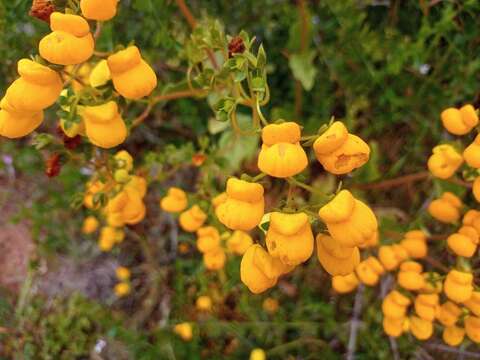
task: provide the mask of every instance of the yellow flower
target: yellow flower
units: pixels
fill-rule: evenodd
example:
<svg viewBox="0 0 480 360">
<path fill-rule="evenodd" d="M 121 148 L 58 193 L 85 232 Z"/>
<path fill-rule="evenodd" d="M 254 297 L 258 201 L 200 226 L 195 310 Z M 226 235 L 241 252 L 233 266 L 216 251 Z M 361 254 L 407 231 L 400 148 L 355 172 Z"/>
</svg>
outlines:
<svg viewBox="0 0 480 360">
<path fill-rule="evenodd" d="M 262 306 L 263 310 L 270 314 L 273 314 L 277 312 L 279 307 L 279 303 L 278 300 L 270 297 L 268 297 L 263 301 Z"/>
<path fill-rule="evenodd" d="M 314 240 L 313 235 L 308 217 L 305 213 L 287 214 L 288 213 L 273 212 L 271 215 L 269 228 L 267 232 L 265 241 L 269 252 L 272 256 L 281 260 L 284 264 L 294 266 L 304 262 L 309 259 L 313 252 Z"/>
<path fill-rule="evenodd" d="M 193 331 L 192 330 L 192 326 L 190 323 L 184 322 L 185 323 L 180 323 L 174 326 L 174 332 L 178 335 L 185 341 L 189 341 L 192 339 L 192 335 Z"/>
<path fill-rule="evenodd" d="M 171 187 L 168 191 L 166 196 L 160 200 L 160 206 L 164 211 L 172 213 L 180 212 L 184 210 L 188 205 L 188 201 L 186 193 L 182 189 L 175 187 Z"/>
<path fill-rule="evenodd" d="M 250 354 L 249 360 L 266 360 L 266 355 L 264 350 L 259 348 L 254 348 Z"/>
<path fill-rule="evenodd" d="M 421 318 L 432 322 L 435 318 L 436 309 L 439 302 L 439 298 L 438 294 L 420 294 L 416 296 L 414 304 L 417 315 Z"/>
<path fill-rule="evenodd" d="M 477 169 L 480 168 L 480 135 L 477 135 L 473 142 L 465 149 L 463 153 L 463 157 L 467 164 L 472 167 Z"/>
<path fill-rule="evenodd" d="M 91 234 L 96 231 L 99 225 L 99 223 L 97 219 L 93 216 L 88 216 L 84 221 L 82 227 L 82 232 L 85 234 Z"/>
<path fill-rule="evenodd" d="M 478 234 L 474 227 L 468 226 L 463 226 L 458 232 L 451 235 L 447 238 L 447 244 L 450 250 L 452 250 L 456 255 L 469 258 L 473 256 L 477 250 L 477 246 L 479 239 Z"/>
<path fill-rule="evenodd" d="M 432 217 L 441 222 L 446 223 L 455 223 L 459 220 L 460 216 L 460 211 L 463 205 L 460 199 L 454 194 L 450 192 L 444 192 L 440 198 L 432 201 L 428 207 L 428 211 Z"/>
<path fill-rule="evenodd" d="M 408 261 L 401 264 L 397 279 L 399 285 L 405 289 L 410 290 L 418 290 L 422 289 L 425 285 L 425 280 L 422 274 L 422 269 L 423 271 L 422 265 L 416 262 L 412 261 Z"/>
<path fill-rule="evenodd" d="M 136 191 L 140 197 L 142 200 L 145 196 L 147 191 L 147 183 L 146 179 L 140 176 L 132 175 L 129 182 L 125 185 L 124 189 L 130 189 Z"/>
<path fill-rule="evenodd" d="M 16 112 L 9 109 L 4 97 L 0 103 L 0 135 L 12 139 L 22 137 L 27 135 L 34 131 L 42 122 L 44 117 L 43 110 L 35 113 L 25 112 Z"/>
<path fill-rule="evenodd" d="M 223 249 L 220 247 L 203 254 L 203 259 L 205 267 L 209 270 L 219 270 L 223 268 L 225 264 L 226 260 L 226 255 Z"/>
<path fill-rule="evenodd" d="M 474 291 L 469 299 L 464 302 L 464 305 L 475 315 L 480 317 L 480 291 Z"/>
<path fill-rule="evenodd" d="M 480 202 L 480 176 L 476 177 L 473 183 L 472 188 L 472 192 L 477 202 Z"/>
<path fill-rule="evenodd" d="M 326 225 L 331 236 L 343 246 L 352 247 L 361 245 L 375 235 L 378 227 L 377 221 L 374 213 L 366 204 L 354 198 L 352 194 L 347 190 L 342 190 L 328 203 L 319 210 L 319 216 Z"/>
<path fill-rule="evenodd" d="M 409 319 L 411 333 L 418 339 L 421 340 L 426 340 L 432 336 L 433 332 L 433 323 L 430 321 L 420 318 L 416 316 L 411 316 Z"/>
<path fill-rule="evenodd" d="M 80 0 L 80 6 L 82 14 L 85 18 L 90 20 L 105 21 L 112 19 L 116 15 L 117 7 L 118 0 Z"/>
<path fill-rule="evenodd" d="M 389 293 L 385 297 L 382 303 L 382 311 L 385 317 L 392 318 L 390 319 L 397 318 L 404 318 L 406 314 L 407 309 L 411 302 L 411 300 L 407 297 L 398 291 L 394 290 Z"/>
<path fill-rule="evenodd" d="M 133 225 L 138 223 L 144 219 L 146 212 L 146 208 L 138 192 L 129 188 L 124 188 L 124 190 L 118 193 L 115 197 L 110 200 L 105 208 L 105 212 L 107 215 L 107 223 L 111 226 L 119 227 L 125 224 Z"/>
<path fill-rule="evenodd" d="M 126 281 L 130 279 L 131 274 L 129 269 L 125 267 L 121 266 L 120 266 L 116 268 L 116 278 L 122 281 Z"/>
<path fill-rule="evenodd" d="M 454 175 L 458 168 L 462 165 L 463 161 L 462 157 L 451 145 L 443 144 L 444 145 L 439 145 L 433 148 L 432 152 L 433 152 L 428 161 L 428 168 L 431 173 L 436 177 L 443 179 L 447 179 Z"/>
<path fill-rule="evenodd" d="M 471 316 L 467 316 L 464 321 L 465 330 L 467 335 L 469 339 L 476 343 L 480 343 L 480 319 L 479 317 Z"/>
<path fill-rule="evenodd" d="M 377 247 L 379 242 L 379 234 L 377 229 L 373 234 L 372 236 L 365 240 L 365 242 L 360 245 L 357 246 L 361 249 L 363 249 Z"/>
<path fill-rule="evenodd" d="M 463 225 L 470 226 L 474 228 L 480 236 L 480 211 L 475 210 L 471 209 L 466 212 L 462 220 Z"/>
<path fill-rule="evenodd" d="M 180 225 L 184 231 L 189 232 L 194 232 L 200 228 L 203 225 L 207 218 L 207 216 L 198 205 L 194 205 L 189 209 L 185 211 L 180 214 L 179 221 Z"/>
<path fill-rule="evenodd" d="M 2 104 L 2 108 L 6 107 L 8 111 L 24 113 L 28 112 L 33 113 L 39 112 L 54 104 L 60 95 L 63 85 L 60 75 L 56 72 L 48 67 L 38 63 L 29 59 L 20 59 L 17 64 L 17 70 L 20 77 L 11 84 L 7 90 L 5 95 L 6 103 Z"/>
<path fill-rule="evenodd" d="M 116 284 L 114 288 L 115 295 L 118 297 L 122 297 L 128 295 L 130 292 L 130 284 L 126 282 L 121 282 L 117 284 Z"/>
<path fill-rule="evenodd" d="M 464 135 L 470 132 L 477 125 L 479 120 L 475 110 L 473 106 L 468 104 L 469 105 L 465 105 L 459 109 L 455 108 L 449 108 L 445 110 L 441 113 L 441 119 L 444 127 L 451 133 L 457 135 Z"/>
<path fill-rule="evenodd" d="M 313 146 L 317 159 L 328 172 L 338 175 L 348 173 L 364 165 L 369 160 L 370 152 L 369 146 L 360 138 L 354 135 L 349 134 L 342 122 L 334 122 L 327 131 L 322 134 L 315 142 Z"/>
<path fill-rule="evenodd" d="M 228 196 L 226 192 L 223 192 L 219 194 L 212 199 L 212 204 L 215 209 L 221 204 L 225 202 L 227 200 Z"/>
<path fill-rule="evenodd" d="M 384 268 L 389 271 L 396 269 L 400 264 L 400 263 L 408 258 L 408 254 L 406 250 L 398 244 L 388 245 L 380 246 L 378 252 L 378 257 Z"/>
<path fill-rule="evenodd" d="M 388 317 L 385 316 L 382 323 L 384 331 L 388 336 L 395 337 L 399 337 L 403 333 L 405 325 L 406 320 L 405 317 L 398 317 L 394 318 Z"/>
<path fill-rule="evenodd" d="M 39 50 L 41 57 L 52 63 L 62 65 L 73 65 L 82 63 L 86 61 L 93 55 L 94 47 L 94 40 L 87 21 L 80 16 L 69 14 L 65 14 L 58 12 L 53 12 L 50 17 L 50 25 L 52 32 L 41 39 L 39 46 Z"/>
<path fill-rule="evenodd" d="M 328 273 L 333 276 L 340 275 L 344 276 L 353 273 L 353 272 L 360 261 L 360 253 L 358 247 L 345 247 L 328 235 L 318 234 L 316 238 L 317 250 L 317 256 L 319 261 Z"/>
<path fill-rule="evenodd" d="M 363 284 L 370 286 L 375 286 L 379 280 L 379 276 L 384 273 L 384 269 L 380 262 L 379 262 L 377 258 L 370 256 L 365 260 L 361 261 L 357 266 L 355 270 L 358 278 Z"/>
<path fill-rule="evenodd" d="M 210 297 L 205 295 L 203 296 L 199 296 L 196 301 L 196 306 L 197 310 L 202 311 L 208 312 L 211 311 L 212 307 L 212 301 Z"/>
<path fill-rule="evenodd" d="M 465 330 L 462 328 L 452 325 L 453 326 L 445 327 L 442 335 L 444 342 L 450 346 L 454 346 L 455 347 L 461 344 L 462 343 L 465 336 Z"/>
<path fill-rule="evenodd" d="M 453 326 L 457 321 L 461 315 L 462 311 L 456 304 L 450 301 L 448 301 L 437 307 L 436 312 L 436 318 L 443 326 L 448 327 Z"/>
<path fill-rule="evenodd" d="M 211 251 L 217 250 L 220 246 L 220 235 L 217 229 L 212 226 L 205 226 L 207 227 L 202 227 L 197 230 L 197 246 L 198 250 L 202 253 L 207 253 Z"/>
<path fill-rule="evenodd" d="M 154 90 L 157 85 L 157 78 L 155 73 L 151 67 L 142 59 L 139 49 L 135 46 L 131 46 L 108 57 L 108 65 L 115 89 L 119 94 L 128 99 L 139 99 L 148 95 Z"/>
<path fill-rule="evenodd" d="M 227 248 L 229 252 L 234 253 L 238 255 L 243 255 L 247 250 L 253 243 L 253 239 L 249 234 L 245 232 L 240 230 L 236 230 L 227 240 Z"/>
<path fill-rule="evenodd" d="M 94 204 L 94 196 L 98 193 L 103 191 L 105 186 L 106 185 L 99 180 L 95 181 L 86 183 L 86 190 L 83 203 L 85 207 L 89 208 L 90 209 L 96 209 L 98 208 L 100 204 Z"/>
<path fill-rule="evenodd" d="M 293 176 L 303 171 L 308 166 L 308 160 L 305 151 L 300 144 L 301 134 L 300 126 L 294 122 L 286 122 L 279 124 L 271 124 L 264 127 L 262 131 L 262 138 L 263 144 L 258 159 L 258 166 L 261 171 L 271 176 L 279 178 L 285 178 Z"/>
<path fill-rule="evenodd" d="M 349 293 L 356 289 L 359 283 L 359 282 L 354 272 L 351 273 L 343 276 L 341 275 L 337 275 L 332 277 L 332 287 L 336 292 L 341 294 L 348 293 Z"/>
<path fill-rule="evenodd" d="M 109 69 L 107 60 L 103 59 L 102 59 L 94 66 L 89 75 L 88 81 L 90 85 L 91 86 L 95 88 L 98 87 L 105 85 L 111 78 L 110 70 Z"/>
<path fill-rule="evenodd" d="M 424 232 L 420 230 L 414 230 L 406 233 L 404 239 L 400 242 L 400 246 L 404 248 L 407 252 L 409 256 L 414 259 L 418 259 L 423 258 L 427 255 L 428 249 L 426 241 L 426 236 Z"/>
<path fill-rule="evenodd" d="M 258 294 L 272 287 L 276 284 L 278 277 L 292 270 L 293 267 L 285 265 L 279 260 L 273 257 L 258 244 L 254 244 L 246 251 L 242 258 L 240 269 L 240 274 L 241 280 L 249 289 L 253 293 Z"/>
<path fill-rule="evenodd" d="M 80 113 L 85 123 L 86 134 L 90 141 L 95 145 L 104 148 L 111 148 L 123 143 L 127 135 L 127 128 L 121 116 L 118 111 L 118 106 L 114 101 L 110 101 L 104 104 L 93 106 L 87 106 L 80 109 Z"/>
<path fill-rule="evenodd" d="M 105 226 L 107 227 L 103 227 L 100 231 L 99 243 L 98 244 L 101 251 L 106 252 L 110 251 L 113 247 L 114 244 L 123 241 L 123 239 L 124 235 L 122 231 L 118 229 L 113 228 L 115 227 Z"/>
<path fill-rule="evenodd" d="M 256 183 L 252 183 L 235 178 L 230 178 L 227 182 L 226 190 L 227 196 L 226 200 L 216 207 L 215 212 L 220 222 L 230 229 L 248 231 L 257 226 L 260 222 L 264 214 L 264 190 L 262 185 Z"/>
<path fill-rule="evenodd" d="M 456 302 L 460 303 L 468 300 L 472 296 L 473 288 L 472 284 L 473 280 L 473 276 L 471 273 L 459 271 L 454 269 L 447 274 L 444 284 L 444 292 L 449 299 Z"/>
<path fill-rule="evenodd" d="M 116 167 L 120 169 L 124 169 L 128 171 L 129 173 L 133 168 L 133 159 L 131 155 L 125 150 L 120 150 L 122 151 L 118 151 L 114 156 L 114 159 L 116 163 Z"/>
</svg>

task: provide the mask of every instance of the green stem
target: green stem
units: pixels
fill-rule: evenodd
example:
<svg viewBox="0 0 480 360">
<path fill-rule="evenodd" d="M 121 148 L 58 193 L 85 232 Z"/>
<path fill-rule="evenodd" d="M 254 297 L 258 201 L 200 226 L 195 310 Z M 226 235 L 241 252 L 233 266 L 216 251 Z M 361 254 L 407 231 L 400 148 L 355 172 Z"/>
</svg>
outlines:
<svg viewBox="0 0 480 360">
<path fill-rule="evenodd" d="M 251 182 L 257 182 L 267 176 L 267 174 L 263 173 L 261 173 L 256 176 L 252 178 L 251 177 Z"/>
<path fill-rule="evenodd" d="M 257 113 L 260 118 L 261 121 L 264 126 L 266 126 L 268 125 L 268 121 L 265 118 L 262 112 L 261 111 L 259 100 L 255 95 L 256 109 Z"/>
</svg>

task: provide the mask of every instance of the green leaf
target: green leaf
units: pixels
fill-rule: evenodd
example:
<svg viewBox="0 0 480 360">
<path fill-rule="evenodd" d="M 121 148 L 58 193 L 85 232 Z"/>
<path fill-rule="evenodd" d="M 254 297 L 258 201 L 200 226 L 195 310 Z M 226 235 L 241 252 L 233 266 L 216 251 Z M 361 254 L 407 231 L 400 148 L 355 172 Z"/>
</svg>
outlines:
<svg viewBox="0 0 480 360">
<path fill-rule="evenodd" d="M 306 91 L 310 91 L 313 87 L 317 70 L 314 65 L 313 61 L 317 53 L 313 50 L 304 53 L 298 54 L 292 54 L 289 59 L 289 65 L 293 73 L 293 75 L 297 80 L 301 82 L 303 87 Z"/>
</svg>

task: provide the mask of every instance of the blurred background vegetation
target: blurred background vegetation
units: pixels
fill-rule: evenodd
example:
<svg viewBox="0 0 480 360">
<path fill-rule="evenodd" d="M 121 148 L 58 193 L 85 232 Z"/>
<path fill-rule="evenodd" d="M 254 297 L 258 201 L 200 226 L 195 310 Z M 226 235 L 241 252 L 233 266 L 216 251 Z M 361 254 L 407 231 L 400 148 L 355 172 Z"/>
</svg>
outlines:
<svg viewBox="0 0 480 360">
<path fill-rule="evenodd" d="M 266 314 L 261 305 L 266 295 L 252 296 L 239 282 L 239 259 L 230 260 L 223 276 L 206 273 L 194 250 L 178 256 L 170 247 L 170 236 L 193 246 L 194 238 L 176 232 L 169 217 L 159 213 L 157 201 L 167 185 L 176 184 L 192 189 L 195 170 L 185 169 L 166 181 L 153 183 L 149 189 L 149 215 L 143 227 L 149 229 L 150 246 L 157 250 L 149 259 L 128 242 L 109 255 L 99 254 L 94 240 L 79 234 L 83 214 L 69 205 L 88 177 L 72 165 L 64 167 L 60 176 L 50 181 L 44 174 L 42 154 L 33 149 L 28 139 L 13 142 L 0 139 L 0 205 L 3 230 L 11 221 L 27 226 L 35 248 L 28 251 L 28 271 L 18 285 L 0 287 L 0 340 L 5 358 L 46 359 L 104 358 L 109 359 L 245 359 L 254 347 L 266 348 L 269 358 L 336 359 L 346 352 L 355 295 L 339 297 L 330 292 L 329 279 L 314 258 L 267 295 L 278 299 L 281 308 L 273 315 Z M 376 186 L 381 181 L 424 172 L 426 159 L 433 145 L 450 138 L 440 127 L 439 114 L 443 108 L 469 102 L 480 106 L 478 88 L 480 61 L 478 54 L 480 1 L 390 0 L 304 1 L 303 9 L 296 1 L 279 0 L 207 1 L 192 0 L 187 2 L 198 19 L 219 19 L 229 34 L 235 35 L 242 29 L 257 37 L 267 50 L 272 98 L 266 113 L 272 118 L 297 119 L 311 133 L 333 116 L 345 120 L 350 128 L 369 141 L 374 153 L 368 165 L 344 183 L 356 183 L 380 215 L 384 242 L 391 241 L 384 230 L 402 230 L 423 222 L 417 216 L 431 183 L 407 181 L 389 186 Z M 103 27 L 98 49 L 111 52 L 115 44 L 134 41 L 157 71 L 161 91 L 167 91 L 172 83 L 184 80 L 186 57 L 182 42 L 191 32 L 173 0 L 121 0 L 117 17 Z M 151 168 L 162 163 L 172 166 L 188 162 L 209 131 L 208 122 L 214 115 L 205 100 L 183 99 L 158 105 L 144 124 L 129 139 L 126 148 L 135 155 L 136 163 Z M 16 76 L 16 60 L 36 53 L 37 42 L 48 30 L 48 25 L 28 16 L 30 0 L 0 1 L 0 94 Z M 392 345 L 401 358 L 457 358 L 437 349 L 434 339 L 425 345 L 405 336 L 393 344 L 383 335 L 377 290 L 365 289 L 356 355 L 358 359 L 392 359 Z M 117 301 L 111 293 L 114 267 L 119 264 L 130 266 L 138 274 L 132 295 Z M 257 147 L 255 143 L 224 159 L 229 172 L 250 168 Z M 194 305 L 198 294 L 215 293 L 217 306 L 212 316 L 198 315 Z M 186 343 L 171 333 L 169 326 L 183 320 L 195 322 L 193 341 Z M 105 275 L 104 282 L 84 285 L 76 272 Z M 54 112 L 42 130 L 55 133 Z M 218 147 L 225 146 L 230 140 L 223 134 L 214 136 Z M 26 285 L 34 286 L 37 296 L 24 295 Z M 77 270 L 64 271 L 68 263 L 74 263 Z M 145 273 L 139 265 L 146 263 L 150 270 Z M 314 170 L 323 180 L 319 164 Z M 132 109 L 132 117 L 143 109 Z M 164 256 L 165 251 L 173 252 L 175 256 Z"/>
</svg>

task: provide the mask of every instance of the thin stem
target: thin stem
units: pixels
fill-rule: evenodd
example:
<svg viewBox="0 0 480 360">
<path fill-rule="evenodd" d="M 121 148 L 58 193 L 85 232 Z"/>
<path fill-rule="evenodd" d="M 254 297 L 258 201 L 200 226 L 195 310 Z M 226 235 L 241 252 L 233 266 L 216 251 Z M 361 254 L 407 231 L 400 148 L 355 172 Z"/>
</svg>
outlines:
<svg viewBox="0 0 480 360">
<path fill-rule="evenodd" d="M 256 103 L 256 111 L 263 125 L 266 126 L 268 125 L 268 121 L 265 118 L 261 110 L 258 98 L 255 97 Z"/>
<path fill-rule="evenodd" d="M 311 186 L 299 181 L 293 177 L 290 177 L 286 179 L 288 182 L 300 187 L 308 191 L 317 195 L 321 196 L 323 199 L 328 200 L 330 199 L 330 196 L 326 194 L 319 190 L 318 190 Z"/>
<path fill-rule="evenodd" d="M 267 176 L 267 174 L 263 173 L 261 173 L 251 179 L 251 182 L 257 182 Z"/>
<path fill-rule="evenodd" d="M 364 286 L 362 283 L 358 288 L 355 298 L 353 313 L 351 321 L 351 325 L 349 338 L 346 357 L 347 360 L 353 360 L 356 348 L 357 337 L 359 328 L 362 308 L 362 303 L 364 290 Z"/>
</svg>

